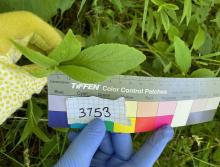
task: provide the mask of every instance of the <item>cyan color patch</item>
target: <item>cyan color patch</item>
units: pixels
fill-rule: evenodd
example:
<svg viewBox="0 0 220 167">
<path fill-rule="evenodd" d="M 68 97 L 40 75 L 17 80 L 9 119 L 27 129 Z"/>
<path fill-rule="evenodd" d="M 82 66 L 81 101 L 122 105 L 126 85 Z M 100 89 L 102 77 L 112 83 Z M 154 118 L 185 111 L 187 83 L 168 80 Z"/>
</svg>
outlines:
<svg viewBox="0 0 220 167">
<path fill-rule="evenodd" d="M 75 124 L 71 124 L 70 127 L 73 128 L 80 129 L 84 128 L 87 124 L 73 123 Z"/>
</svg>

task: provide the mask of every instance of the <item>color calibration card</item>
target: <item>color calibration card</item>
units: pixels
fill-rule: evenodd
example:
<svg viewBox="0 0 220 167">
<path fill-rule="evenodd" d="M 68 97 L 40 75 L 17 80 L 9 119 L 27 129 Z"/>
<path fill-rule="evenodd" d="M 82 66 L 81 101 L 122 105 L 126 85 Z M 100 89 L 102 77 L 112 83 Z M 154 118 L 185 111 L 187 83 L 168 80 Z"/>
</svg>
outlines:
<svg viewBox="0 0 220 167">
<path fill-rule="evenodd" d="M 220 101 L 220 78 L 172 78 L 152 77 L 130 76 L 119 75 L 114 77 L 109 80 L 99 83 L 94 84 L 82 83 L 71 79 L 67 76 L 60 73 L 49 76 L 48 81 L 48 93 L 49 111 L 48 115 L 49 121 L 49 126 L 56 128 L 83 128 L 88 123 L 95 118 L 99 118 L 104 121 L 108 131 L 128 133 L 151 131 L 156 129 L 164 125 L 168 125 L 175 127 L 190 125 L 210 121 L 214 118 L 215 113 Z"/>
</svg>

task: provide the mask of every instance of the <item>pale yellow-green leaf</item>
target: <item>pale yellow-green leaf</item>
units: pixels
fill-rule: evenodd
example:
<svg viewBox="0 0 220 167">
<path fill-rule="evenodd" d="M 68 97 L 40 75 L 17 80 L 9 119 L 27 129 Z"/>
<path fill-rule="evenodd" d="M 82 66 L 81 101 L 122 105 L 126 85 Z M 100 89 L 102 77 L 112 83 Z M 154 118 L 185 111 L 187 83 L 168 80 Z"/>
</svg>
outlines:
<svg viewBox="0 0 220 167">
<path fill-rule="evenodd" d="M 144 3 L 144 10 L 142 20 L 141 30 L 142 28 L 141 33 L 141 35 L 143 39 L 144 33 L 146 20 L 147 16 L 147 12 L 148 8 L 149 0 L 145 0 Z"/>
<path fill-rule="evenodd" d="M 147 37 L 149 41 L 152 37 L 154 33 L 155 29 L 155 25 L 153 16 L 152 11 L 153 10 L 149 10 L 149 13 L 147 23 L 146 29 L 147 31 Z"/>
<path fill-rule="evenodd" d="M 184 0 L 184 6 L 183 13 L 181 18 L 181 22 L 180 20 L 181 24 L 184 19 L 186 16 L 186 20 L 187 24 L 188 25 L 191 18 L 192 8 L 192 0 Z"/>
<path fill-rule="evenodd" d="M 186 74 L 191 66 L 191 53 L 189 49 L 186 45 L 184 41 L 182 41 L 179 37 L 175 36 L 174 39 L 175 55 L 175 60 L 177 65 L 182 72 L 182 73 Z"/>
<path fill-rule="evenodd" d="M 170 22 L 169 18 L 167 14 L 164 10 L 162 10 L 159 12 L 161 17 L 162 23 L 164 27 L 166 32 L 169 30 L 170 26 Z"/>
<path fill-rule="evenodd" d="M 199 78 L 204 77 L 202 78 L 209 77 L 215 77 L 215 73 L 209 69 L 203 68 L 196 70 L 191 73 L 191 77 L 195 78 L 195 77 Z"/>
<path fill-rule="evenodd" d="M 146 56 L 140 51 L 132 47 L 122 44 L 113 43 L 111 44 L 102 44 L 94 46 L 88 48 L 83 50 L 79 55 L 72 60 L 68 62 L 64 63 L 67 65 L 73 65 L 85 67 L 92 70 L 104 75 L 105 76 L 117 75 L 123 73 L 136 67 L 146 59 Z"/>
<path fill-rule="evenodd" d="M 87 82 L 91 83 L 103 81 L 107 79 L 107 77 L 95 71 L 81 66 L 71 65 L 62 65 L 64 66 L 59 66 L 58 69 L 60 71 L 72 78 L 72 79 L 77 80 L 83 82 Z"/>
<path fill-rule="evenodd" d="M 198 30 L 198 31 L 194 39 L 192 48 L 196 50 L 198 50 L 203 44 L 205 40 L 205 31 L 199 27 Z"/>
<path fill-rule="evenodd" d="M 80 53 L 81 49 L 81 45 L 79 41 L 76 38 L 71 30 L 68 31 L 68 32 L 61 43 L 50 53 L 48 57 L 54 60 L 59 63 L 65 61 L 71 60 L 72 59 Z"/>
</svg>

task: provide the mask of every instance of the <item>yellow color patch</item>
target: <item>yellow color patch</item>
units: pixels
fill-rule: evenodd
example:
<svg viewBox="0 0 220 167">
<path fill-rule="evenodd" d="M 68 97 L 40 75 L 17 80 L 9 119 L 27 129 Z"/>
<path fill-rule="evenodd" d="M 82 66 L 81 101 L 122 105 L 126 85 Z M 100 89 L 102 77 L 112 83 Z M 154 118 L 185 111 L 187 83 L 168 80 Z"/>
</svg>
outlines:
<svg viewBox="0 0 220 167">
<path fill-rule="evenodd" d="M 135 101 L 127 101 L 125 102 L 126 112 L 126 117 L 135 118 L 136 118 L 137 110 L 137 102 Z"/>
<path fill-rule="evenodd" d="M 135 132 L 135 128 L 136 118 L 129 118 L 129 119 L 131 123 L 131 125 L 123 125 L 118 123 L 114 123 L 114 132 L 118 132 L 129 133 L 134 133 Z"/>
</svg>

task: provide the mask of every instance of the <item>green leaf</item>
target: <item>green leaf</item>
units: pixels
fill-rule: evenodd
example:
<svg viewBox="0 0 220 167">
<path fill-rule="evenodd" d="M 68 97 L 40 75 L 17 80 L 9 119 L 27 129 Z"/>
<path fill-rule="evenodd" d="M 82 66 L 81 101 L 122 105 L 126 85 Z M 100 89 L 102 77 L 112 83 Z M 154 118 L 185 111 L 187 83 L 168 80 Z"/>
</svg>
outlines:
<svg viewBox="0 0 220 167">
<path fill-rule="evenodd" d="M 191 77 L 195 78 L 198 77 L 198 78 L 203 77 L 215 77 L 215 73 L 209 69 L 203 68 L 196 70 L 192 72 Z"/>
<path fill-rule="evenodd" d="M 198 31 L 194 39 L 192 48 L 196 50 L 197 50 L 202 46 L 205 41 L 205 37 L 206 39 L 205 35 L 205 31 L 203 30 L 202 30 L 199 26 Z"/>
<path fill-rule="evenodd" d="M 149 0 L 145 0 L 144 3 L 144 10 L 143 14 L 142 23 L 141 30 L 142 28 L 141 33 L 141 35 L 143 39 L 144 33 L 146 20 L 147 16 L 147 12 L 149 3 Z"/>
<path fill-rule="evenodd" d="M 216 14 L 216 18 L 215 21 L 219 29 L 220 27 L 220 9 L 219 9 Z"/>
<path fill-rule="evenodd" d="M 27 58 L 34 63 L 42 67 L 47 68 L 51 68 L 59 64 L 54 60 L 46 56 L 45 56 L 39 52 L 35 51 L 16 42 L 12 41 L 12 42 L 19 51 Z"/>
<path fill-rule="evenodd" d="M 220 148 L 216 149 L 213 155 L 213 160 L 217 162 L 220 162 L 220 157 L 219 159 L 220 155 Z"/>
<path fill-rule="evenodd" d="M 18 145 L 26 139 L 33 133 L 35 133 L 39 138 L 45 142 L 48 142 L 50 140 L 40 129 L 37 124 L 38 124 L 40 118 L 42 114 L 42 111 L 40 107 L 39 108 L 35 101 L 29 100 L 28 105 L 27 111 L 28 113 L 28 120 L 23 131 L 19 140 L 16 146 Z"/>
<path fill-rule="evenodd" d="M 205 40 L 203 44 L 199 49 L 199 52 L 202 54 L 208 54 L 212 52 L 213 46 L 215 44 L 210 34 L 206 32 L 205 36 Z"/>
<path fill-rule="evenodd" d="M 172 62 L 170 62 L 164 67 L 163 72 L 165 73 L 169 73 L 171 68 L 172 68 Z"/>
<path fill-rule="evenodd" d="M 38 122 L 41 116 L 42 115 L 37 114 L 41 112 L 42 113 L 40 106 L 39 108 L 38 106 L 35 102 L 34 100 L 32 103 L 32 100 L 29 100 L 28 106 L 29 112 L 29 119 L 31 123 L 33 128 L 32 130 L 37 137 L 43 141 L 46 142 L 50 141 L 50 140 L 47 136 L 38 126 Z"/>
<path fill-rule="evenodd" d="M 34 134 L 40 139 L 44 142 L 49 142 L 50 140 L 47 136 L 38 126 L 34 126 L 33 129 Z"/>
<path fill-rule="evenodd" d="M 123 11 L 123 6 L 121 0 L 109 0 L 119 11 L 121 14 Z"/>
<path fill-rule="evenodd" d="M 54 128 L 55 130 L 59 132 L 66 133 L 69 131 L 69 128 Z"/>
<path fill-rule="evenodd" d="M 180 33 L 177 27 L 173 26 L 174 25 L 171 25 L 169 30 L 168 31 L 168 37 L 170 41 L 173 41 L 175 36 L 176 36 L 180 37 Z"/>
<path fill-rule="evenodd" d="M 138 23 L 137 17 L 136 14 L 133 18 L 131 27 L 129 31 L 129 37 L 132 37 L 130 38 L 134 37 Z"/>
<path fill-rule="evenodd" d="M 184 0 L 184 7 L 182 17 L 180 22 L 181 24 L 184 19 L 186 16 L 186 18 L 187 22 L 186 20 L 187 24 L 188 25 L 191 18 L 192 8 L 192 0 Z"/>
<path fill-rule="evenodd" d="M 61 43 L 47 56 L 52 59 L 59 63 L 65 61 L 71 60 L 72 59 L 79 54 L 81 49 L 81 45 L 79 41 L 78 41 L 74 35 L 70 29 L 68 32 Z"/>
<path fill-rule="evenodd" d="M 146 58 L 144 54 L 138 50 L 132 47 L 126 46 L 128 45 L 118 44 L 101 44 L 99 45 L 93 46 L 83 50 L 76 58 L 70 61 L 65 63 L 65 64 L 69 64 L 73 65 L 82 66 L 89 69 L 97 72 L 101 74 L 109 76 L 113 75 L 117 75 L 125 72 L 136 67 L 146 59 L 144 58 Z"/>
<path fill-rule="evenodd" d="M 41 154 L 43 157 L 47 156 L 50 152 L 52 149 L 54 153 L 54 151 L 59 152 L 59 146 L 58 148 L 59 141 L 57 135 L 54 135 L 49 142 L 45 143 L 41 150 L 40 149 Z"/>
<path fill-rule="evenodd" d="M 154 13 L 155 18 L 156 22 L 156 39 L 157 39 L 161 31 L 162 23 L 160 15 L 156 12 L 157 13 Z"/>
<path fill-rule="evenodd" d="M 32 133 L 32 129 L 33 129 L 32 125 L 30 121 L 28 121 L 25 126 L 22 133 L 20 138 L 17 144 L 15 145 L 17 146 L 26 139 L 28 138 L 28 135 L 29 137 Z"/>
<path fill-rule="evenodd" d="M 74 65 L 65 65 L 57 67 L 57 69 L 70 77 L 75 80 L 77 80 L 83 82 L 87 82 L 91 83 L 103 81 L 107 79 L 107 77 L 93 70 L 89 69 L 85 67 Z"/>
<path fill-rule="evenodd" d="M 149 14 L 147 24 L 146 31 L 147 29 L 147 37 L 149 41 L 151 39 L 153 34 L 154 34 L 155 27 L 154 20 L 152 12 L 152 10 L 149 10 Z"/>
<path fill-rule="evenodd" d="M 54 70 L 41 68 L 40 67 L 38 68 L 34 68 L 36 69 L 28 72 L 35 77 L 40 78 L 49 76 L 52 72 L 53 73 Z"/>
<path fill-rule="evenodd" d="M 163 3 L 165 4 L 160 5 L 158 9 L 158 12 L 163 9 L 172 10 L 179 10 L 179 7 L 176 5 L 168 3 Z"/>
<path fill-rule="evenodd" d="M 177 5 L 169 3 L 167 3 L 161 0 L 151 0 L 151 2 L 158 6 L 158 11 L 157 9 L 158 12 L 164 9 L 167 10 L 178 10 L 179 8 Z"/>
<path fill-rule="evenodd" d="M 151 2 L 158 6 L 160 6 L 164 4 L 164 3 L 166 3 L 161 0 L 151 0 Z"/>
<path fill-rule="evenodd" d="M 39 78 L 46 77 L 52 73 L 53 73 L 54 70 L 50 69 L 43 68 L 38 66 L 34 64 L 29 64 L 31 65 L 27 65 L 20 67 L 26 70 L 28 72 L 35 77 Z"/>
<path fill-rule="evenodd" d="M 179 37 L 175 36 L 174 39 L 175 55 L 175 59 L 178 66 L 182 72 L 186 74 L 191 66 L 191 53 L 189 49 L 185 44 L 184 41 L 182 41 Z"/>
<path fill-rule="evenodd" d="M 170 27 L 170 21 L 168 16 L 164 10 L 162 10 L 159 12 L 161 17 L 162 23 L 164 27 L 166 32 L 168 32 L 168 31 Z"/>
<path fill-rule="evenodd" d="M 64 0 L 66 1 L 60 0 L 42 0 L 44 1 L 38 0 L 1 0 L 0 3 L 0 12 L 14 11 L 23 10 L 32 12 L 36 14 L 42 18 L 47 21 L 51 19 L 53 16 L 57 14 L 58 8 L 61 12 L 61 14 L 66 10 L 70 8 L 75 1 L 76 0 Z"/>
<path fill-rule="evenodd" d="M 170 45 L 166 42 L 164 41 L 158 41 L 154 43 L 153 44 L 152 46 L 157 50 L 163 53 L 163 52 L 167 52 L 166 51 L 169 46 Z"/>
<path fill-rule="evenodd" d="M 178 19 L 177 16 L 176 11 L 172 10 L 166 10 L 167 15 L 173 20 L 177 23 L 178 23 Z"/>
<path fill-rule="evenodd" d="M 78 18 L 86 2 L 86 0 L 82 0 L 80 6 L 80 8 L 77 14 L 77 16 Z"/>
</svg>

